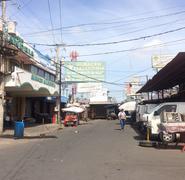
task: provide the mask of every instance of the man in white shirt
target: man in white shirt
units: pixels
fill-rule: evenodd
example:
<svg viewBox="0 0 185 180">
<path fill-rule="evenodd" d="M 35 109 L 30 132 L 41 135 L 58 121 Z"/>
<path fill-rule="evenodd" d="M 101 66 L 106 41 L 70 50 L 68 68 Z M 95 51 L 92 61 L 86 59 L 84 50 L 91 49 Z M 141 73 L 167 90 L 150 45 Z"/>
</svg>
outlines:
<svg viewBox="0 0 185 180">
<path fill-rule="evenodd" d="M 125 130 L 124 129 L 126 117 L 126 115 L 123 109 L 122 108 L 118 115 L 118 117 L 120 121 L 121 130 Z"/>
</svg>

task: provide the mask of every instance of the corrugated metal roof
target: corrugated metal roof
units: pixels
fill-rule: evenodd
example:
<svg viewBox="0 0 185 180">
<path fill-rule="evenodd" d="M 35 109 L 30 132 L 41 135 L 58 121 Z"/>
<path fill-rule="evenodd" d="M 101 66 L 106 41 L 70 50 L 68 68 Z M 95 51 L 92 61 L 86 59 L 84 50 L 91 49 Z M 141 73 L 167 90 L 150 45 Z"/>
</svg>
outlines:
<svg viewBox="0 0 185 180">
<path fill-rule="evenodd" d="M 163 68 L 150 80 L 136 93 L 147 92 L 157 91 L 159 90 L 168 89 L 180 84 L 185 83 L 185 52 L 179 52 L 176 57 Z"/>
</svg>

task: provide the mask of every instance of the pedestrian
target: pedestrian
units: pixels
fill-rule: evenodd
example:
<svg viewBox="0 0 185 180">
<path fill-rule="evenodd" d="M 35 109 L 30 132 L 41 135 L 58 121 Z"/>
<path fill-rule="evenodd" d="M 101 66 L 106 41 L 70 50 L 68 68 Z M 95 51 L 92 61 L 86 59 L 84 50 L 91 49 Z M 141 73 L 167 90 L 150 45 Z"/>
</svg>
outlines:
<svg viewBox="0 0 185 180">
<path fill-rule="evenodd" d="M 125 115 L 124 109 L 121 109 L 118 115 L 118 118 L 120 121 L 121 130 L 124 130 L 125 123 L 126 117 L 126 113 Z"/>
</svg>

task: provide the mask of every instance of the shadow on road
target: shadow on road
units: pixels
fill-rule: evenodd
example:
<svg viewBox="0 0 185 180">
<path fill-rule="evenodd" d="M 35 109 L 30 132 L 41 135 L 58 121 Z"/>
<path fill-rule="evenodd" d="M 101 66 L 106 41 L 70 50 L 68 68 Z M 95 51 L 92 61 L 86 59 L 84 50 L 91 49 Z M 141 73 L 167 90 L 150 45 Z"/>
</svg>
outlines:
<svg viewBox="0 0 185 180">
<path fill-rule="evenodd" d="M 144 140 L 144 137 L 140 136 L 133 136 L 134 139 L 138 141 Z"/>
<path fill-rule="evenodd" d="M 21 139 L 57 139 L 57 136 L 50 135 L 46 135 L 42 134 L 41 135 L 35 136 L 25 136 L 22 138 Z M 0 136 L 0 138 L 14 139 L 18 139 L 20 138 L 17 138 L 12 135 L 4 135 Z"/>
<path fill-rule="evenodd" d="M 137 136 L 134 136 L 134 139 L 139 140 L 145 140 L 146 135 L 145 134 L 140 132 L 138 128 L 138 127 L 135 122 L 131 122 L 133 123 L 130 123 L 130 125 L 135 132 L 136 132 Z"/>
<path fill-rule="evenodd" d="M 121 128 L 117 128 L 113 130 L 117 130 L 121 131 Z"/>
<path fill-rule="evenodd" d="M 158 142 L 155 148 L 158 150 L 180 150 L 184 152 L 183 148 L 185 144 L 183 142 L 175 143 L 176 142 L 172 143 L 165 144 L 161 142 Z"/>
</svg>

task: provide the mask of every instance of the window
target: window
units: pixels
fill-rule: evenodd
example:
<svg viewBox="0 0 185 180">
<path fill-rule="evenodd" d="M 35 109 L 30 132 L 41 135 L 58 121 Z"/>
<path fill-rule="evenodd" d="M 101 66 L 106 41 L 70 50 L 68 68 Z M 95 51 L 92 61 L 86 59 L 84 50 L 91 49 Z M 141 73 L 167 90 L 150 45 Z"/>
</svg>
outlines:
<svg viewBox="0 0 185 180">
<path fill-rule="evenodd" d="M 38 68 L 32 65 L 31 68 L 31 73 L 36 74 L 37 74 Z"/>
<path fill-rule="evenodd" d="M 51 75 L 50 73 L 50 79 L 51 81 L 55 81 L 55 79 L 54 75 Z"/>
<path fill-rule="evenodd" d="M 10 61 L 9 70 L 11 72 L 13 72 L 15 69 L 15 67 L 19 67 L 19 64 L 14 61 Z"/>
<path fill-rule="evenodd" d="M 50 74 L 47 72 L 45 72 L 45 79 L 50 80 Z"/>
<path fill-rule="evenodd" d="M 44 70 L 40 69 L 38 69 L 38 75 L 42 77 L 44 77 Z"/>
<path fill-rule="evenodd" d="M 157 110 L 158 114 L 161 114 L 161 112 L 176 112 L 176 109 L 177 105 L 166 105 L 162 106 L 158 111 Z"/>
</svg>

